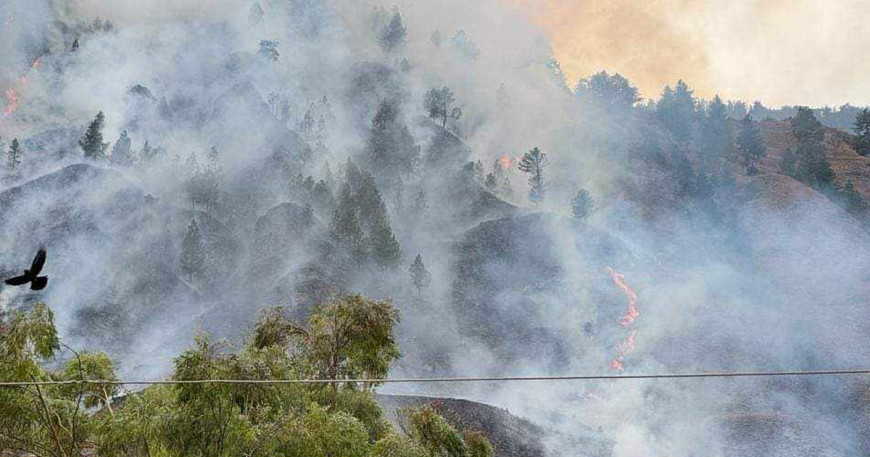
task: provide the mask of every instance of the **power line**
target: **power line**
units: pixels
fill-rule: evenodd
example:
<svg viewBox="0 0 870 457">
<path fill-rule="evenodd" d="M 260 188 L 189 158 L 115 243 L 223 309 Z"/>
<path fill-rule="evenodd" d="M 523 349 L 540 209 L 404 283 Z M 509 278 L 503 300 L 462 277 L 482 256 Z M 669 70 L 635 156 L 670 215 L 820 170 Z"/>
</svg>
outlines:
<svg viewBox="0 0 870 457">
<path fill-rule="evenodd" d="M 274 379 L 252 380 L 228 379 L 168 380 L 65 380 L 0 382 L 0 387 L 24 387 L 28 386 L 93 384 L 102 385 L 172 385 L 195 384 L 264 384 L 268 385 L 289 384 L 340 384 L 363 383 L 375 384 L 386 383 L 440 383 L 549 381 L 630 380 L 655 379 L 720 378 L 777 377 L 820 376 L 863 375 L 870 374 L 870 369 L 855 369 L 851 370 L 780 371 L 752 372 L 718 372 L 671 374 L 584 375 L 562 376 L 517 376 L 495 377 L 452 377 L 430 378 L 352 379 Z"/>
</svg>

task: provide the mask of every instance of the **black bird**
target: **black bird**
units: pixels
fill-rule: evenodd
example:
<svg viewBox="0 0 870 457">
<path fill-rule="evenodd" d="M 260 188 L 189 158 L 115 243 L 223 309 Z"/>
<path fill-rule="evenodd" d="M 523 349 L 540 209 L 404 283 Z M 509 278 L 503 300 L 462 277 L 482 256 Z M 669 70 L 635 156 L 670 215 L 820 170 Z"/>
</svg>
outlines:
<svg viewBox="0 0 870 457">
<path fill-rule="evenodd" d="M 46 259 L 46 250 L 41 247 L 34 258 L 30 269 L 26 269 L 22 275 L 10 278 L 5 280 L 5 284 L 12 286 L 19 286 L 31 283 L 31 290 L 41 290 L 46 287 L 48 280 L 48 276 L 38 276 L 44 266 Z"/>
</svg>

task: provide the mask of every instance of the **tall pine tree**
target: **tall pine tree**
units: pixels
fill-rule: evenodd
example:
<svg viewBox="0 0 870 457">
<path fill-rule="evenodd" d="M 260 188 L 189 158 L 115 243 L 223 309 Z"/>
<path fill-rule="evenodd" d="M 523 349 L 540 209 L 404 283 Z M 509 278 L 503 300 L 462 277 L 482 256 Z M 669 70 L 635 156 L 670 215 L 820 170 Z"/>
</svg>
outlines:
<svg viewBox="0 0 870 457">
<path fill-rule="evenodd" d="M 187 276 L 189 282 L 192 282 L 194 278 L 202 277 L 204 272 L 206 256 L 202 237 L 196 220 L 192 219 L 182 242 L 182 250 L 179 261 L 180 269 L 183 275 Z"/>
<path fill-rule="evenodd" d="M 409 273 L 411 281 L 418 293 L 420 296 L 424 290 L 430 286 L 432 278 L 431 275 L 424 265 L 421 254 L 417 254 L 409 269 Z"/>
<path fill-rule="evenodd" d="M 19 141 L 16 137 L 12 142 L 9 150 L 7 154 L 8 163 L 10 170 L 14 171 L 21 162 L 22 152 Z"/>
<path fill-rule="evenodd" d="M 109 144 L 103 142 L 103 136 L 102 131 L 105 124 L 105 116 L 101 110 L 90 124 L 85 134 L 78 143 L 83 152 L 85 157 L 92 160 L 104 159 L 106 150 Z"/>
<path fill-rule="evenodd" d="M 755 161 L 766 156 L 767 152 L 764 140 L 759 129 L 749 114 L 746 114 L 741 121 L 740 125 L 740 129 L 737 140 L 737 152 L 746 170 L 747 174 L 752 175 L 757 174 L 758 170 L 755 166 Z"/>
<path fill-rule="evenodd" d="M 546 184 L 544 176 L 544 170 L 550 163 L 547 155 L 535 147 L 523 156 L 518 166 L 521 171 L 529 174 L 528 182 L 530 187 L 529 194 L 529 200 L 537 206 L 544 200 L 546 191 Z"/>
<path fill-rule="evenodd" d="M 132 142 L 126 130 L 124 130 L 116 142 L 112 150 L 111 161 L 113 165 L 124 167 L 129 167 L 133 165 L 135 161 L 134 154 L 132 147 Z"/>
<path fill-rule="evenodd" d="M 870 155 L 870 109 L 865 108 L 857 113 L 853 128 L 853 130 L 857 136 L 856 149 L 859 154 L 863 156 Z"/>
</svg>

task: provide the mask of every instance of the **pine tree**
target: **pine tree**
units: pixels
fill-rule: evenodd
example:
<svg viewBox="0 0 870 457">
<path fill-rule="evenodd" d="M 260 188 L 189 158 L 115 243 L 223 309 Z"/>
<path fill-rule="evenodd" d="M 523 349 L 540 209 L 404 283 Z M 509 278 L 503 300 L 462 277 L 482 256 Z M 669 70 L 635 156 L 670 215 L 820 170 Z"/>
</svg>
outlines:
<svg viewBox="0 0 870 457">
<path fill-rule="evenodd" d="M 817 119 L 809 107 L 799 107 L 797 113 L 791 121 L 792 130 L 798 142 L 797 148 L 790 149 L 791 155 L 783 159 L 782 167 L 784 171 L 788 172 L 799 180 L 818 189 L 829 190 L 832 184 L 834 175 L 825 153 L 823 142 L 824 134 L 823 126 Z M 788 163 L 786 159 L 793 160 L 793 164 Z"/>
<path fill-rule="evenodd" d="M 765 157 L 767 153 L 763 138 L 760 131 L 750 115 L 746 114 L 741 121 L 737 142 L 737 151 L 748 174 L 753 175 L 757 173 L 754 162 L 759 159 Z"/>
<path fill-rule="evenodd" d="M 865 108 L 857 113 L 853 128 L 854 132 L 858 136 L 856 144 L 856 149 L 859 154 L 863 156 L 870 155 L 870 109 Z"/>
<path fill-rule="evenodd" d="M 7 154 L 8 159 L 8 163 L 10 170 L 14 171 L 21 162 L 22 153 L 18 138 L 14 138 L 12 142 L 9 150 Z"/>
<path fill-rule="evenodd" d="M 382 48 L 386 52 L 391 52 L 397 49 L 405 43 L 407 32 L 405 25 L 403 23 L 401 14 L 397 10 L 391 20 L 384 28 L 379 35 L 378 40 Z"/>
<path fill-rule="evenodd" d="M 416 195 L 414 200 L 413 209 L 414 213 L 418 219 L 422 219 L 426 214 L 429 208 L 428 200 L 424 191 L 420 190 Z"/>
<path fill-rule="evenodd" d="M 315 185 L 311 192 L 311 200 L 317 210 L 322 214 L 329 214 L 334 210 L 335 202 L 332 192 L 324 180 L 320 180 Z"/>
<path fill-rule="evenodd" d="M 590 193 L 585 189 L 580 189 L 571 201 L 571 208 L 573 216 L 578 220 L 585 221 L 594 209 L 595 203 Z"/>
<path fill-rule="evenodd" d="M 182 242 L 182 251 L 180 257 L 180 269 L 182 273 L 188 277 L 188 281 L 192 282 L 195 277 L 200 277 L 204 274 L 205 260 L 205 249 L 198 225 L 195 219 L 192 219 Z"/>
<path fill-rule="evenodd" d="M 369 236 L 370 253 L 374 261 L 382 268 L 394 268 L 398 263 L 400 259 L 401 253 L 399 244 L 394 235 L 387 219 L 380 219 L 373 227 Z"/>
<path fill-rule="evenodd" d="M 344 184 L 341 189 L 333 216 L 330 225 L 330 231 L 333 238 L 341 245 L 345 247 L 349 250 L 356 261 L 360 262 L 366 259 L 367 254 L 363 237 L 362 229 L 357 214 L 356 207 L 349 184 Z"/>
<path fill-rule="evenodd" d="M 135 161 L 132 148 L 132 142 L 126 130 L 124 130 L 115 144 L 112 150 L 111 161 L 113 165 L 124 167 L 129 167 L 133 165 Z"/>
<path fill-rule="evenodd" d="M 575 87 L 574 94 L 577 99 L 586 106 L 595 110 L 595 114 L 614 115 L 626 115 L 634 105 L 640 101 L 638 90 L 625 78 L 618 73 L 611 76 L 605 70 L 580 80 Z"/>
<path fill-rule="evenodd" d="M 104 128 L 105 120 L 105 116 L 101 110 L 96 116 L 93 122 L 91 122 L 85 134 L 78 143 L 86 158 L 93 160 L 101 159 L 105 158 L 105 153 L 109 143 L 103 143 L 102 129 Z"/>
<path fill-rule="evenodd" d="M 261 40 L 259 43 L 258 55 L 263 58 L 273 61 L 278 61 L 280 56 L 280 52 L 278 50 L 278 42 L 273 40 Z"/>
<path fill-rule="evenodd" d="M 733 158 L 730 124 L 727 118 L 726 107 L 717 94 L 707 107 L 702 120 L 700 132 L 702 149 L 699 154 L 701 159 L 701 169 L 707 173 L 717 174 L 725 161 Z"/>
<path fill-rule="evenodd" d="M 656 114 L 661 123 L 666 129 L 670 131 L 677 143 L 685 146 L 691 138 L 692 128 L 695 111 L 695 100 L 693 96 L 693 92 L 684 81 L 679 80 L 673 90 L 669 85 L 665 87 L 659 101 L 656 106 Z"/>
<path fill-rule="evenodd" d="M 412 283 L 417 290 L 419 296 L 424 290 L 430 286 L 432 278 L 431 275 L 424 265 L 421 254 L 417 254 L 409 269 L 409 273 Z"/>
<path fill-rule="evenodd" d="M 545 197 L 546 189 L 546 183 L 544 177 L 544 170 L 550 163 L 546 154 L 542 152 L 536 147 L 531 150 L 523 156 L 518 166 L 520 170 L 529 174 L 528 182 L 530 186 L 529 194 L 529 198 L 532 203 L 536 205 L 540 204 Z"/>
</svg>

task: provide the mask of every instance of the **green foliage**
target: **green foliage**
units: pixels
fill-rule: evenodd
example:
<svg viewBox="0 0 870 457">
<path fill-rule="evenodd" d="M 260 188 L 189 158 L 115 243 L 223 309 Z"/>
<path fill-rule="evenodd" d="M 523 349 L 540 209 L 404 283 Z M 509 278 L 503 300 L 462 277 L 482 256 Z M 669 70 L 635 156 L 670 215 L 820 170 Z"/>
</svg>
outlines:
<svg viewBox="0 0 870 457">
<path fill-rule="evenodd" d="M 823 127 L 809 108 L 800 106 L 796 115 L 791 121 L 792 130 L 798 143 L 796 148 L 790 148 L 784 156 L 781 165 L 783 171 L 808 185 L 821 190 L 830 190 L 834 175 L 826 156 L 823 143 L 824 137 Z"/>
<path fill-rule="evenodd" d="M 104 143 L 103 140 L 102 130 L 105 124 L 105 116 L 101 110 L 90 124 L 85 134 L 78 143 L 84 154 L 85 158 L 93 160 L 101 159 L 105 158 L 105 153 L 109 143 Z"/>
<path fill-rule="evenodd" d="M 860 219 L 866 218 L 868 208 L 868 204 L 864 197 L 857 191 L 852 180 L 850 178 L 838 191 L 841 200 L 846 209 L 852 214 Z"/>
<path fill-rule="evenodd" d="M 669 86 L 665 87 L 660 99 L 656 105 L 656 115 L 661 123 L 673 136 L 676 142 L 682 145 L 687 145 L 691 138 L 693 122 L 695 111 L 695 100 L 692 91 L 684 81 L 679 80 L 673 89 Z"/>
<path fill-rule="evenodd" d="M 626 78 L 617 73 L 611 76 L 604 70 L 587 78 L 581 79 L 577 84 L 574 91 L 575 97 L 582 103 L 591 108 L 597 113 L 608 115 L 626 115 L 640 99 L 638 91 Z"/>
<path fill-rule="evenodd" d="M 468 457 L 494 457 L 494 451 L 492 445 L 483 433 L 475 431 L 469 431 L 464 434 L 464 438 L 468 451 Z"/>
<path fill-rule="evenodd" d="M 468 450 L 461 434 L 433 409 L 429 406 L 399 410 L 400 420 L 407 433 L 428 452 L 430 457 L 469 457 Z"/>
<path fill-rule="evenodd" d="M 520 170 L 529 174 L 528 182 L 530 187 L 529 194 L 529 198 L 531 202 L 537 205 L 543 201 L 546 191 L 546 183 L 544 177 L 544 170 L 550 163 L 546 154 L 542 152 L 537 147 L 524 154 L 518 166 Z"/>
<path fill-rule="evenodd" d="M 188 281 L 192 281 L 196 277 L 201 277 L 204 272 L 205 264 L 205 249 L 198 225 L 194 218 L 188 227 L 186 234 L 182 242 L 182 250 L 179 262 L 182 274 L 187 275 Z"/>
<path fill-rule="evenodd" d="M 857 136 L 856 149 L 859 154 L 863 156 L 870 155 L 870 109 L 865 108 L 857 113 L 853 127 L 853 130 Z"/>
<path fill-rule="evenodd" d="M 754 167 L 755 161 L 766 156 L 767 152 L 762 135 L 751 116 L 746 114 L 741 121 L 737 142 L 737 152 L 743 164 L 747 168 L 747 173 L 751 175 L 758 171 Z M 756 171 L 752 172 L 754 168 Z"/>
<path fill-rule="evenodd" d="M 369 457 L 428 457 L 429 455 L 425 448 L 409 437 L 396 434 L 390 434 L 375 442 L 371 449 Z"/>
<path fill-rule="evenodd" d="M 727 108 L 717 94 L 708 105 L 703 116 L 700 127 L 701 147 L 699 154 L 701 161 L 700 169 L 706 173 L 718 173 L 725 161 L 733 159 L 733 151 L 731 133 L 731 128 L 726 112 Z"/>
<path fill-rule="evenodd" d="M 84 379 L 112 381 L 116 380 L 113 361 L 104 353 L 82 353 L 69 360 L 61 373 L 62 378 L 68 380 Z M 71 399 L 75 399 L 77 395 L 81 395 L 83 403 L 87 408 L 106 407 L 111 412 L 111 399 L 119 392 L 116 384 L 108 383 L 104 384 L 85 384 L 80 392 L 78 385 L 66 385 L 62 387 L 62 392 Z"/>
</svg>

